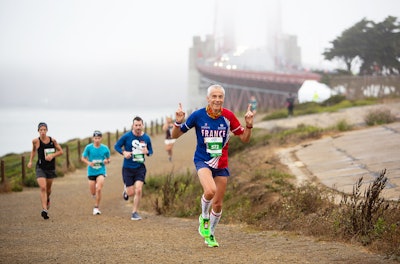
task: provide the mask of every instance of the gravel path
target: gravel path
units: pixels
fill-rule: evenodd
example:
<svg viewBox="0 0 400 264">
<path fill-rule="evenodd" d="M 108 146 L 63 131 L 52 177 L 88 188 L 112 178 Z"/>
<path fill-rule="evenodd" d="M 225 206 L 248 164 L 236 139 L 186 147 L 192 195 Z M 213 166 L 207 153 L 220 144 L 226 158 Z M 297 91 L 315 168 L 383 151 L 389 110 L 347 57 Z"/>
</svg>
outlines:
<svg viewBox="0 0 400 264">
<path fill-rule="evenodd" d="M 277 231 L 256 232 L 245 226 L 227 225 L 222 220 L 217 230 L 217 237 L 220 244 L 220 248 L 208 248 L 197 232 L 198 224 L 196 219 L 168 218 L 156 215 L 152 212 L 140 212 L 144 220 L 130 221 L 131 204 L 121 198 L 122 182 L 120 174 L 122 161 L 120 155 L 115 155 L 108 169 L 108 175 L 103 191 L 103 199 L 101 205 L 102 215 L 96 216 L 91 215 L 93 202 L 89 194 L 85 170 L 78 170 L 61 178 L 57 178 L 53 185 L 52 204 L 49 212 L 50 220 L 43 220 L 40 216 L 39 190 L 35 188 L 25 188 L 23 192 L 0 194 L 0 263 L 364 263 L 394 263 L 381 256 L 369 253 L 362 247 L 341 243 L 321 241 L 315 239 Z M 148 175 L 155 175 L 163 172 L 193 169 L 192 160 L 194 145 L 194 134 L 183 136 L 175 145 L 174 163 L 168 162 L 161 136 L 153 137 L 154 156 L 147 159 Z"/>
</svg>

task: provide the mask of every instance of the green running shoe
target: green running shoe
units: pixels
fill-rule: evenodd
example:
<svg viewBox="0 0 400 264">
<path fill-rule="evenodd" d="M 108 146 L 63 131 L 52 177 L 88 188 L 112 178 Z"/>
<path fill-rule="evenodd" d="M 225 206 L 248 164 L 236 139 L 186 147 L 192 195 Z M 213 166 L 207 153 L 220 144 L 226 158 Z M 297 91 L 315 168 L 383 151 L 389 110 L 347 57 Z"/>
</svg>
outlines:
<svg viewBox="0 0 400 264">
<path fill-rule="evenodd" d="M 200 235 L 204 238 L 206 238 L 210 236 L 209 221 L 209 219 L 204 219 L 200 214 L 199 219 L 199 228 L 198 230 Z"/>
<path fill-rule="evenodd" d="M 210 235 L 209 237 L 205 238 L 205 243 L 210 247 L 219 247 L 219 243 L 216 240 L 214 236 L 215 235 Z"/>
</svg>

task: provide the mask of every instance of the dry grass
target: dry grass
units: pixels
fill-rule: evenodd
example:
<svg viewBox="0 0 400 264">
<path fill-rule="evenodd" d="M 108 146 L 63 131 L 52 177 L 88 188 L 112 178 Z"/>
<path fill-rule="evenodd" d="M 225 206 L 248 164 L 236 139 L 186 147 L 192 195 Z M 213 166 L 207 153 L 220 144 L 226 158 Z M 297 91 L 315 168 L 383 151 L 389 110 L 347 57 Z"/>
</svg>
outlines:
<svg viewBox="0 0 400 264">
<path fill-rule="evenodd" d="M 256 140 L 251 144 L 231 157 L 230 162 L 231 175 L 224 201 L 224 223 L 244 223 L 260 230 L 281 230 L 294 232 L 304 235 L 311 235 L 320 239 L 326 240 L 358 243 L 378 253 L 400 257 L 400 233 L 399 229 L 400 217 L 399 202 L 386 202 L 379 196 L 386 183 L 384 171 L 368 189 L 365 194 L 360 193 L 359 185 L 361 180 L 355 183 L 353 195 L 344 195 L 340 204 L 333 202 L 338 193 L 312 182 L 308 182 L 299 187 L 295 187 L 295 177 L 289 174 L 287 167 L 281 164 L 275 153 L 275 146 L 296 144 L 309 138 L 302 131 L 297 138 L 295 133 L 286 133 L 288 137 L 267 138 Z M 201 188 L 196 177 L 189 173 L 185 175 L 168 175 L 149 180 L 146 189 L 152 203 L 151 208 L 160 214 L 188 217 L 197 217 L 200 207 Z M 317 133 L 312 129 L 309 137 L 320 137 L 322 133 Z"/>
</svg>

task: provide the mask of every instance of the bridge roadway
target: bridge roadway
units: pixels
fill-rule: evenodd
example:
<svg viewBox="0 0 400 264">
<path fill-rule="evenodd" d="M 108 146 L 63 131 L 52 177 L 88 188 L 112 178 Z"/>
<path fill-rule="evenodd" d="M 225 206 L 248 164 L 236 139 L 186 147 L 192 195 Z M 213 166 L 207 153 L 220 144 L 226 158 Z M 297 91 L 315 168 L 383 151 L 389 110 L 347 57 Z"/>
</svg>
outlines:
<svg viewBox="0 0 400 264">
<path fill-rule="evenodd" d="M 326 137 L 287 149 L 281 150 L 279 154 L 282 162 L 286 164 L 297 178 L 299 185 L 310 179 L 315 179 L 328 187 L 342 192 L 351 194 L 354 186 L 359 178 L 363 176 L 362 193 L 385 168 L 386 170 L 387 183 L 382 195 L 385 199 L 397 201 L 400 197 L 400 102 L 388 104 L 348 108 L 335 113 L 327 113 L 302 116 L 272 121 L 259 122 L 253 127 L 267 129 L 271 129 L 275 127 L 292 128 L 296 127 L 300 124 L 312 125 L 323 128 L 334 126 L 343 119 L 349 124 L 360 129 L 344 132 L 339 135 Z M 396 117 L 396 122 L 389 124 L 365 128 L 364 116 L 369 112 L 379 108 L 388 108 Z"/>
</svg>

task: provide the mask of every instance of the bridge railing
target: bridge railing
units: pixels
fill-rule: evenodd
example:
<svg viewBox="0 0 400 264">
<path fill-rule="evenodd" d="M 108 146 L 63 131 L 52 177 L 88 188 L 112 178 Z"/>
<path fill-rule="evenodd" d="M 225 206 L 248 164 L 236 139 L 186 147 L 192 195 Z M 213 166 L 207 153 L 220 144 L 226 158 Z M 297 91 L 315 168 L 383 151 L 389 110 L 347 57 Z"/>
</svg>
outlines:
<svg viewBox="0 0 400 264">
<path fill-rule="evenodd" d="M 336 76 L 331 78 L 329 82 L 329 86 L 338 93 L 346 95 L 347 98 L 351 100 L 361 99 L 367 97 L 376 97 L 381 98 L 391 96 L 400 96 L 400 76 Z"/>
</svg>

